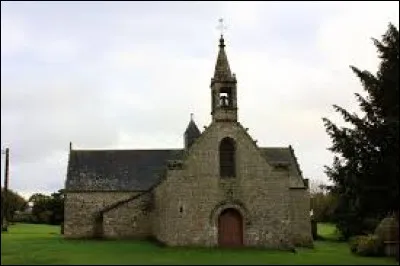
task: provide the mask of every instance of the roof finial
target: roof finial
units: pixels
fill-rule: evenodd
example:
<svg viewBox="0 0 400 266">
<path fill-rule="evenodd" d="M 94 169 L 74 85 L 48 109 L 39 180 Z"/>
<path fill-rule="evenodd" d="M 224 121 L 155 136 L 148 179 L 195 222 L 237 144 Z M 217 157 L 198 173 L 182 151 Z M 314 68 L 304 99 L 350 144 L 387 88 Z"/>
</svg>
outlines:
<svg viewBox="0 0 400 266">
<path fill-rule="evenodd" d="M 220 41 L 220 45 L 219 45 L 222 49 L 225 45 L 224 44 L 224 40 L 223 35 L 225 31 L 227 28 L 225 24 L 224 25 L 224 21 L 223 18 L 221 18 L 218 20 L 219 24 L 217 28 L 219 31 L 220 29 L 221 36 Z"/>
<path fill-rule="evenodd" d="M 217 28 L 219 31 L 220 29 L 221 35 L 221 39 L 222 37 L 224 32 L 227 28 L 225 24 L 224 26 L 224 22 L 223 18 L 221 18 L 218 20 L 219 24 Z"/>
<path fill-rule="evenodd" d="M 193 121 L 193 113 L 190 113 L 190 120 Z"/>
</svg>

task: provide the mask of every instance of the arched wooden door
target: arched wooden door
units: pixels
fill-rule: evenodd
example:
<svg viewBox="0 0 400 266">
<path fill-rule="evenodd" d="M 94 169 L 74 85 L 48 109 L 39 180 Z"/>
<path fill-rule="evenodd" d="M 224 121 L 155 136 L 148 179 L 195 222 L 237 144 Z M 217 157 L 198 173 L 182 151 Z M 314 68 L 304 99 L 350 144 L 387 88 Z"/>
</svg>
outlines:
<svg viewBox="0 0 400 266">
<path fill-rule="evenodd" d="M 237 210 L 233 209 L 225 209 L 220 215 L 218 221 L 218 242 L 219 246 L 224 247 L 237 247 L 243 245 L 243 223 L 241 214 Z"/>
</svg>

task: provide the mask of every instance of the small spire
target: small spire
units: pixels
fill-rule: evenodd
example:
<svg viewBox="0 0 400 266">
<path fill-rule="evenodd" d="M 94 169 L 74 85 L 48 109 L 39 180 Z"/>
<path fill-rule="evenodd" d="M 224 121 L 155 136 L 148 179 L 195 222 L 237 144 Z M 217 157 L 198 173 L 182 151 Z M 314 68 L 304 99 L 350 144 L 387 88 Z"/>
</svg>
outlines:
<svg viewBox="0 0 400 266">
<path fill-rule="evenodd" d="M 216 65 L 215 66 L 214 79 L 217 80 L 223 81 L 224 80 L 231 79 L 232 75 L 227 57 L 225 50 L 224 36 L 224 32 L 227 28 L 224 22 L 223 18 L 218 19 L 219 24 L 217 28 L 220 30 L 219 49 Z"/>
<path fill-rule="evenodd" d="M 191 116 L 190 119 L 191 119 L 184 133 L 184 145 L 186 149 L 190 147 L 193 143 L 201 134 L 201 133 L 193 119 L 193 113 L 191 113 L 190 116 Z"/>
<path fill-rule="evenodd" d="M 224 80 L 232 78 L 232 75 L 227 57 L 224 47 L 225 47 L 223 36 L 222 35 L 219 41 L 220 42 L 219 46 L 219 50 L 215 67 L 214 78 L 214 79 L 219 80 Z"/>
</svg>

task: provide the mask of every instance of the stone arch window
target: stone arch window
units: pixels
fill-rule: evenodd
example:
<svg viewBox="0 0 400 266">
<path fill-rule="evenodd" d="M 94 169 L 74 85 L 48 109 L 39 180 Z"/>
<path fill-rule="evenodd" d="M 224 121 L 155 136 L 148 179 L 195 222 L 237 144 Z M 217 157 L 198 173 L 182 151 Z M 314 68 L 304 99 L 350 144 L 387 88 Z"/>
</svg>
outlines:
<svg viewBox="0 0 400 266">
<path fill-rule="evenodd" d="M 223 177 L 234 177 L 236 176 L 235 165 L 235 141 L 231 138 L 228 137 L 223 139 L 222 140 L 219 147 L 220 170 L 220 176 Z"/>
</svg>

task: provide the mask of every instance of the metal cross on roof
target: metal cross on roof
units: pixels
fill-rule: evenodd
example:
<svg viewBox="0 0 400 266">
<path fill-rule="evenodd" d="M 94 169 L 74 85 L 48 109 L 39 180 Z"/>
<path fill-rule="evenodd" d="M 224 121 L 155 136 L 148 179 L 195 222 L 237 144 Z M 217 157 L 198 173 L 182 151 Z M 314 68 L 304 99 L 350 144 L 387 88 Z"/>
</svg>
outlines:
<svg viewBox="0 0 400 266">
<path fill-rule="evenodd" d="M 221 37 L 227 29 L 227 27 L 224 23 L 224 22 L 223 18 L 221 18 L 217 21 L 219 21 L 219 26 L 218 24 L 217 28 L 221 33 Z"/>
</svg>

